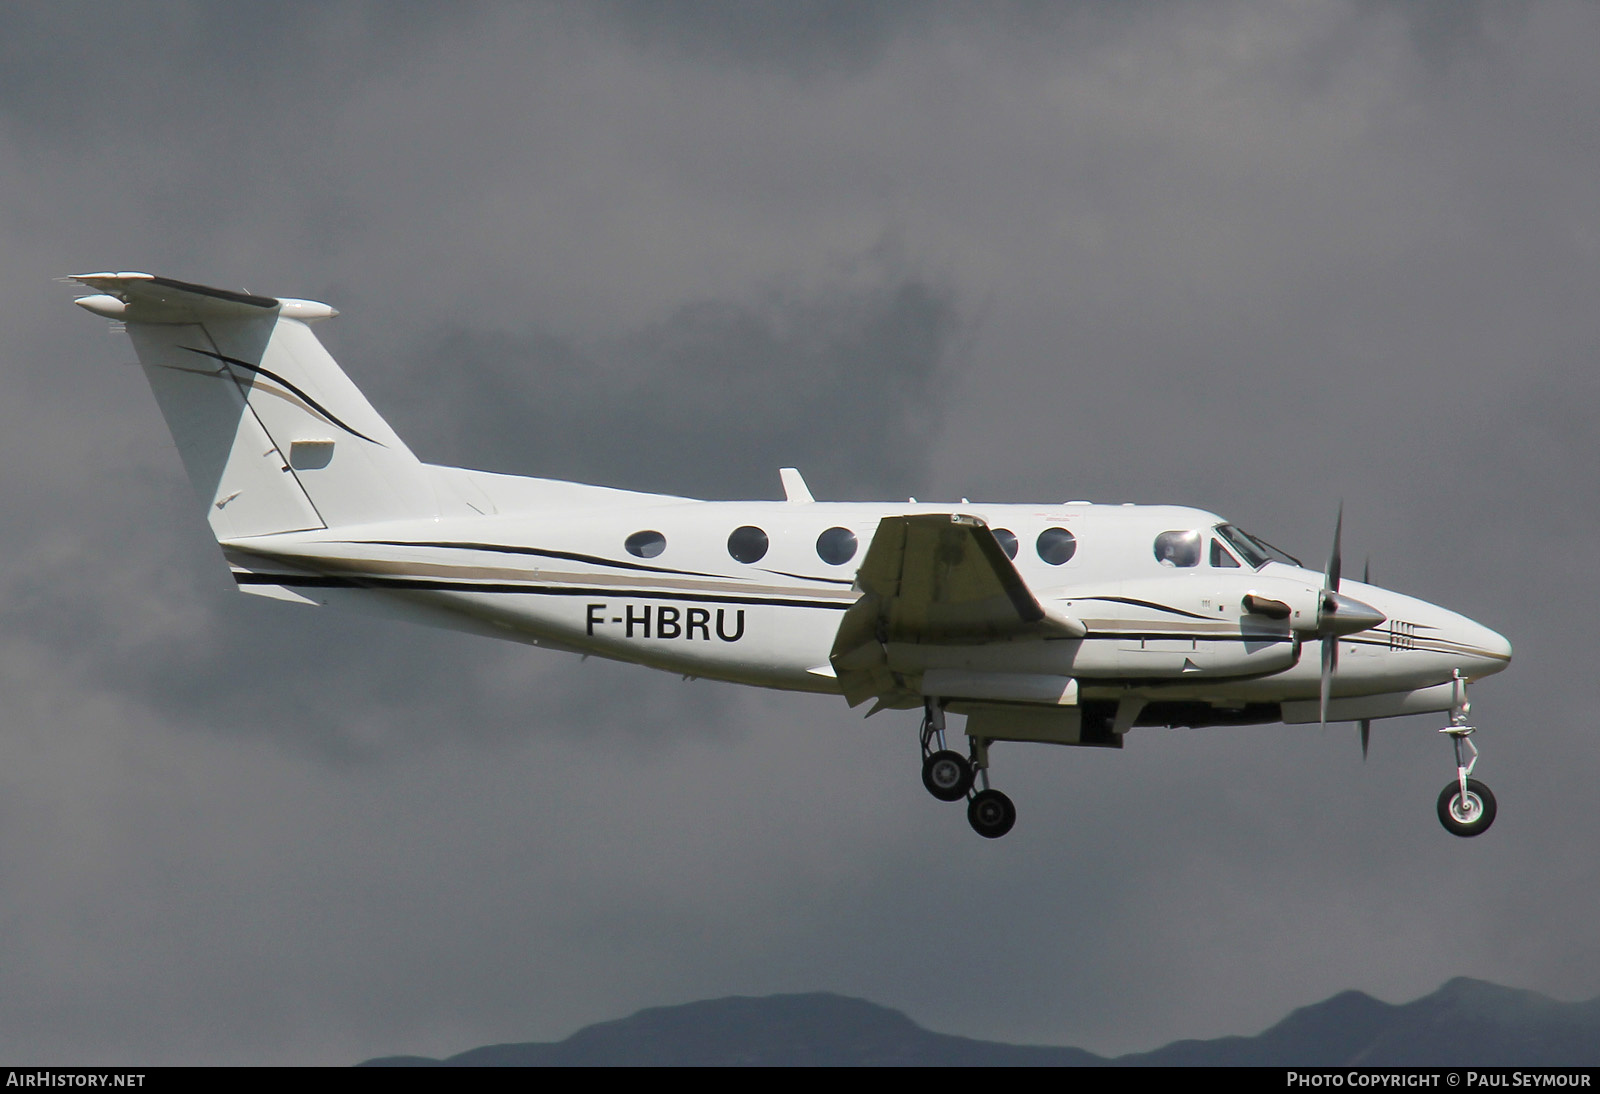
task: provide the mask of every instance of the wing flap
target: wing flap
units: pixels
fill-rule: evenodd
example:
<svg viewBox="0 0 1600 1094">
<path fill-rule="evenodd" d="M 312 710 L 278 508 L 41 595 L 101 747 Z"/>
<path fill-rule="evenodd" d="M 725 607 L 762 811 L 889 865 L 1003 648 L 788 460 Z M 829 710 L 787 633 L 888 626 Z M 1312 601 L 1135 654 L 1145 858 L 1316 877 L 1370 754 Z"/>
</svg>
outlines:
<svg viewBox="0 0 1600 1094">
<path fill-rule="evenodd" d="M 844 615 L 829 658 L 852 705 L 903 687 L 887 657 L 888 643 L 959 645 L 1044 637 L 1081 637 L 1087 632 L 1081 622 L 1041 603 L 1028 587 L 982 518 L 948 513 L 886 517 L 881 521 L 856 578 L 862 596 Z"/>
</svg>

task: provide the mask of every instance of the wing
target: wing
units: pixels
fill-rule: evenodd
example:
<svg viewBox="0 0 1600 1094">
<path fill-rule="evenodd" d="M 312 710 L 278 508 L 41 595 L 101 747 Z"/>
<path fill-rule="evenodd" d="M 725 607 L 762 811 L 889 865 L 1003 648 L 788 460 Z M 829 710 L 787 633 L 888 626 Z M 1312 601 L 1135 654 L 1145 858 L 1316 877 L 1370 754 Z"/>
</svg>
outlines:
<svg viewBox="0 0 1600 1094">
<path fill-rule="evenodd" d="M 970 645 L 1029 638 L 1084 637 L 1084 624 L 1038 601 L 983 520 L 962 514 L 916 514 L 882 519 L 856 578 L 861 597 L 844 615 L 829 659 L 851 705 L 900 689 L 884 650 L 888 643 Z"/>
</svg>

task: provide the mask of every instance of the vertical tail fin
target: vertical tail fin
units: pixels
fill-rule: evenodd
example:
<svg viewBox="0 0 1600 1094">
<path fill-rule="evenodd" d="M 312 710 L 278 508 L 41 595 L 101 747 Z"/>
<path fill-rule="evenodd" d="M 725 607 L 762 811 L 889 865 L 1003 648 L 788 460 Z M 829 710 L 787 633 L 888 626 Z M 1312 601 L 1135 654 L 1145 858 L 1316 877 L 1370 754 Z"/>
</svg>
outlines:
<svg viewBox="0 0 1600 1094">
<path fill-rule="evenodd" d="M 101 294 L 77 300 L 86 310 L 123 321 L 219 542 L 283 532 L 437 515 L 440 507 L 421 464 L 327 353 L 306 324 L 338 313 L 323 303 L 236 293 L 138 273 L 102 273 L 73 277 Z"/>
</svg>

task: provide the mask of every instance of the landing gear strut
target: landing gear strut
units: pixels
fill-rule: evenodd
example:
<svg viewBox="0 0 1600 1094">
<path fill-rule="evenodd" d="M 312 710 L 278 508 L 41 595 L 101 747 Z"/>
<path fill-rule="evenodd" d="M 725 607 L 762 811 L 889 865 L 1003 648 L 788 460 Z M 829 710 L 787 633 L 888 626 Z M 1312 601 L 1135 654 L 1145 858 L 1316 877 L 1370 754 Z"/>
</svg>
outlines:
<svg viewBox="0 0 1600 1094">
<path fill-rule="evenodd" d="M 1451 737 L 1456 759 L 1457 777 L 1442 790 L 1437 801 L 1437 812 L 1442 825 L 1452 834 L 1461 837 L 1473 837 L 1487 831 L 1495 819 L 1497 808 L 1495 797 L 1485 784 L 1470 777 L 1478 758 L 1478 750 L 1470 740 L 1475 728 L 1466 722 L 1471 707 L 1466 697 L 1466 683 L 1458 671 L 1455 680 L 1455 700 L 1452 708 L 1450 725 L 1439 731 Z"/>
<path fill-rule="evenodd" d="M 923 783 L 929 793 L 939 800 L 950 802 L 968 800 L 968 821 L 975 831 L 986 838 L 998 838 L 1010 831 L 1016 821 L 1016 808 L 1008 796 L 988 786 L 988 739 L 971 737 L 971 758 L 964 757 L 946 746 L 944 709 L 935 698 L 930 698 L 925 701 L 925 712 L 920 731 Z M 974 792 L 974 783 L 980 779 L 984 788 Z"/>
</svg>

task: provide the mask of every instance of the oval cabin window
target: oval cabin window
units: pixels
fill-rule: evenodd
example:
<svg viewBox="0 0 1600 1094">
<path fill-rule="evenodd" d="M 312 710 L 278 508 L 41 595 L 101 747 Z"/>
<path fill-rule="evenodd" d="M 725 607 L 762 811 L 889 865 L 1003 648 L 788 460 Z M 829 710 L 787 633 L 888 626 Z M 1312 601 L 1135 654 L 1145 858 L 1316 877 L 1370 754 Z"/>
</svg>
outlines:
<svg viewBox="0 0 1600 1094">
<path fill-rule="evenodd" d="M 1041 532 L 1036 543 L 1037 554 L 1045 562 L 1054 566 L 1062 565 L 1074 556 L 1076 548 L 1076 537 L 1067 529 L 1059 527 L 1051 527 Z"/>
<path fill-rule="evenodd" d="M 817 555 L 827 564 L 837 566 L 849 562 L 854 556 L 858 548 L 858 539 L 851 530 L 841 527 L 832 527 L 820 534 L 816 544 Z"/>
<path fill-rule="evenodd" d="M 761 529 L 753 526 L 743 526 L 734 530 L 729 536 L 727 545 L 730 556 L 742 563 L 748 564 L 756 562 L 763 558 L 767 552 L 769 545 L 768 535 Z"/>
<path fill-rule="evenodd" d="M 658 531 L 648 530 L 636 532 L 625 540 L 625 549 L 632 555 L 642 558 L 653 558 L 660 555 L 664 550 L 666 543 L 664 535 Z"/>
</svg>

